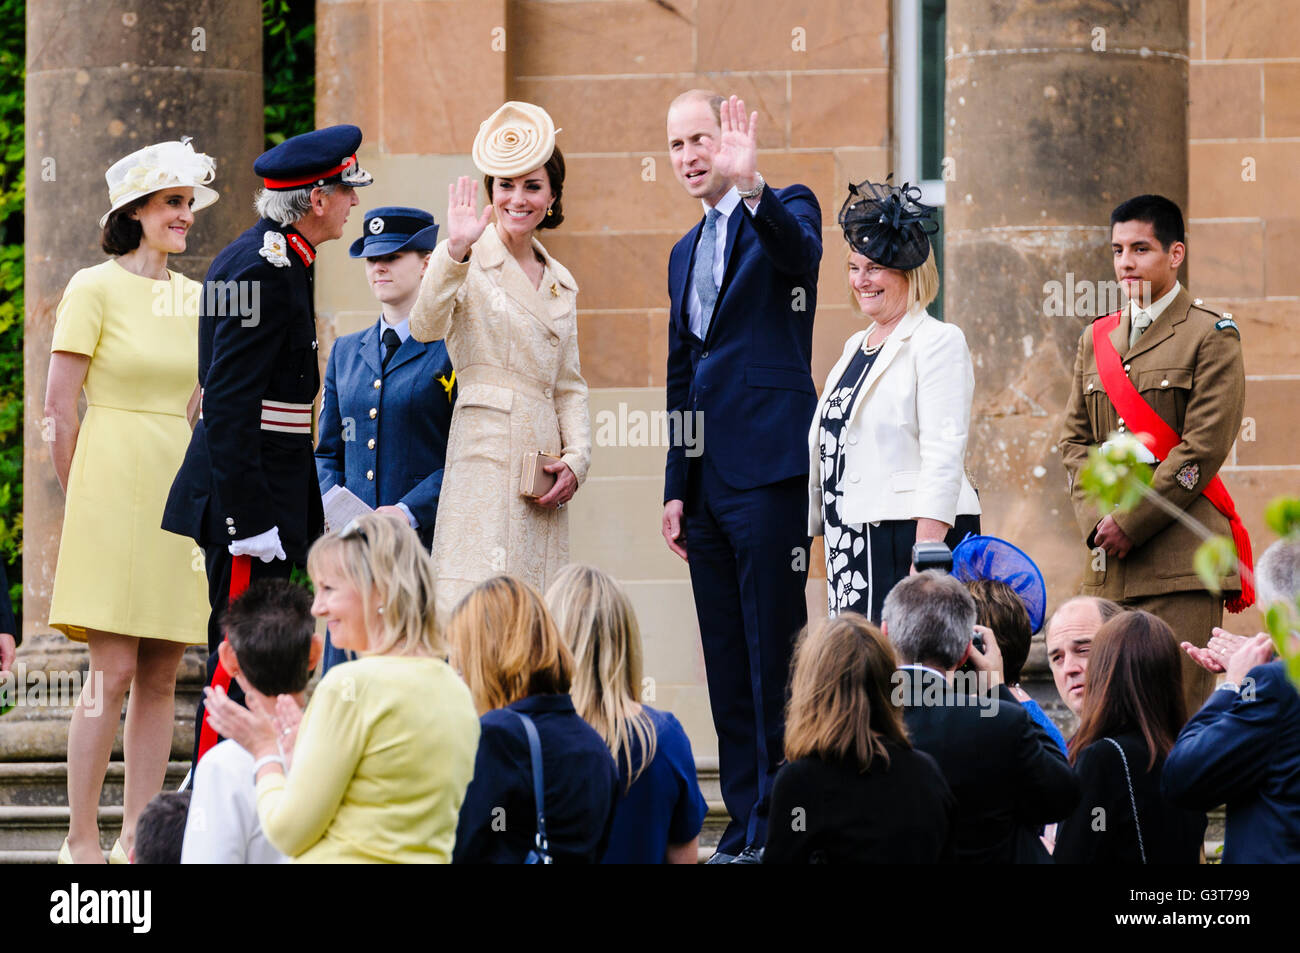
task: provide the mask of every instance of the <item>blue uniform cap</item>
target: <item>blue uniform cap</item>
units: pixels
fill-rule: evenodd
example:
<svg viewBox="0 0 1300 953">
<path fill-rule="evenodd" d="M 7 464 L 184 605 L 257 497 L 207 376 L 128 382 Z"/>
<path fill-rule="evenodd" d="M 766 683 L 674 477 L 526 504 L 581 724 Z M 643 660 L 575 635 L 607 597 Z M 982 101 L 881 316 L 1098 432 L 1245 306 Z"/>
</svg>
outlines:
<svg viewBox="0 0 1300 953">
<path fill-rule="evenodd" d="M 362 237 L 353 242 L 348 252 L 352 258 L 372 258 L 407 250 L 430 251 L 436 247 L 439 227 L 430 213 L 414 207 L 379 207 L 365 213 Z"/>
<path fill-rule="evenodd" d="M 292 137 L 260 155 L 254 163 L 254 173 L 263 178 L 265 188 L 276 192 L 340 183 L 355 187 L 369 185 L 373 180 L 371 175 L 359 167 L 356 152 L 362 140 L 362 132 L 357 126 L 345 124 L 333 126 Z"/>
</svg>

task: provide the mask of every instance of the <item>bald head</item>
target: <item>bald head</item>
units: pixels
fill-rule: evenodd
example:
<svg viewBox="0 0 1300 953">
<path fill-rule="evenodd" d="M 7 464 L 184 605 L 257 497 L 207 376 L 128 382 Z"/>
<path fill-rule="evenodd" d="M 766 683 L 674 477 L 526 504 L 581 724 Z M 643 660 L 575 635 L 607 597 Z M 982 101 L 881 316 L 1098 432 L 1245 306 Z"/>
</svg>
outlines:
<svg viewBox="0 0 1300 953">
<path fill-rule="evenodd" d="M 1066 601 L 1053 614 L 1047 627 L 1045 640 L 1049 663 L 1058 692 L 1066 705 L 1077 717 L 1082 709 L 1084 681 L 1092 639 L 1106 621 L 1122 611 L 1121 607 L 1112 601 L 1092 596 L 1079 596 Z"/>
</svg>

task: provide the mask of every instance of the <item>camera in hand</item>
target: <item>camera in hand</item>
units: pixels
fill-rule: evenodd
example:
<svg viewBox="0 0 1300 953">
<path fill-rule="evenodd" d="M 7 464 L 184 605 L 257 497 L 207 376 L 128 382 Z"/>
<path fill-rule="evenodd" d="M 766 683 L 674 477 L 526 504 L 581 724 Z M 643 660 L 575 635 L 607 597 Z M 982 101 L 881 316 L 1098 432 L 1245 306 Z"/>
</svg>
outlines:
<svg viewBox="0 0 1300 953">
<path fill-rule="evenodd" d="M 937 570 L 947 573 L 951 573 L 953 566 L 953 558 L 951 550 L 943 541 L 937 542 L 916 542 L 912 549 L 912 562 L 917 572 L 923 572 L 929 570 Z"/>
</svg>

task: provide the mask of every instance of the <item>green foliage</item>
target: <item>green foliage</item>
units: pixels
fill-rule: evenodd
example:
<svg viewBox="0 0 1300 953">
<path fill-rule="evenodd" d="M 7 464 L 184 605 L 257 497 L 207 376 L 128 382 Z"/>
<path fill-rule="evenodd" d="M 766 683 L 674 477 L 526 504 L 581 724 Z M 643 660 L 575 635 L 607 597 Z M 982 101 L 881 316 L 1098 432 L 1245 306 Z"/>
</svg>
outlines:
<svg viewBox="0 0 1300 953">
<path fill-rule="evenodd" d="M 1285 538 L 1300 535 L 1300 499 L 1289 497 L 1278 497 L 1270 502 L 1265 511 L 1265 520 L 1270 529 L 1280 537 Z"/>
<path fill-rule="evenodd" d="M 1215 535 L 1203 542 L 1196 550 L 1193 557 L 1193 567 L 1200 580 L 1207 590 L 1217 595 L 1221 592 L 1221 578 L 1231 574 L 1237 565 L 1237 553 L 1233 541 L 1227 537 Z"/>
<path fill-rule="evenodd" d="M 25 15 L 24 0 L 0 0 L 0 559 L 4 562 L 10 586 L 9 593 L 21 626 L 22 477 L 23 383 L 23 247 L 25 186 L 23 165 L 24 155 Z"/>
<path fill-rule="evenodd" d="M 1098 506 L 1099 512 L 1105 515 L 1116 509 L 1127 511 L 1140 501 L 1151 483 L 1153 470 L 1138 459 L 1140 443 L 1131 434 L 1115 433 L 1101 446 L 1090 448 L 1088 460 L 1078 476 L 1081 490 Z"/>
<path fill-rule="evenodd" d="M 1290 681 L 1300 689 L 1300 633 L 1300 596 L 1289 602 L 1277 602 L 1269 606 L 1259 606 L 1264 612 L 1265 624 L 1279 655 L 1284 659 Z M 1294 540 L 1300 538 L 1300 499 L 1293 497 L 1278 497 L 1271 501 L 1265 511 L 1265 518 L 1269 527 L 1282 538 Z"/>
<path fill-rule="evenodd" d="M 290 137 L 313 129 L 315 122 L 315 33 L 314 4 L 281 0 L 262 0 L 263 32 L 264 108 L 264 124 L 267 148 L 276 145 Z"/>
</svg>

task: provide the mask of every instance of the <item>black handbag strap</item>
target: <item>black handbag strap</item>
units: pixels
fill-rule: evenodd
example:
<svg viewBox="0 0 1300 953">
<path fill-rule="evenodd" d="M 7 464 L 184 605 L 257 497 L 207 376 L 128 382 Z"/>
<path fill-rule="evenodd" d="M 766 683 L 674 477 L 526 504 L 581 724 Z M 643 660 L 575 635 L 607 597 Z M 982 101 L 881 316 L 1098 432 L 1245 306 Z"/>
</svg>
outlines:
<svg viewBox="0 0 1300 953">
<path fill-rule="evenodd" d="M 541 745 L 537 730 L 531 718 L 521 712 L 513 711 L 523 724 L 527 737 L 529 748 L 536 809 L 536 826 L 535 843 L 537 858 L 534 862 L 548 864 L 552 862 L 547 837 L 543 805 L 544 801 L 544 781 Z"/>
<path fill-rule="evenodd" d="M 1112 744 L 1118 752 L 1122 762 L 1136 830 L 1141 859 L 1143 864 L 1147 863 L 1134 792 L 1129 767 L 1125 753 L 1121 745 L 1114 739 L 1108 737 L 1104 739 Z"/>
</svg>

